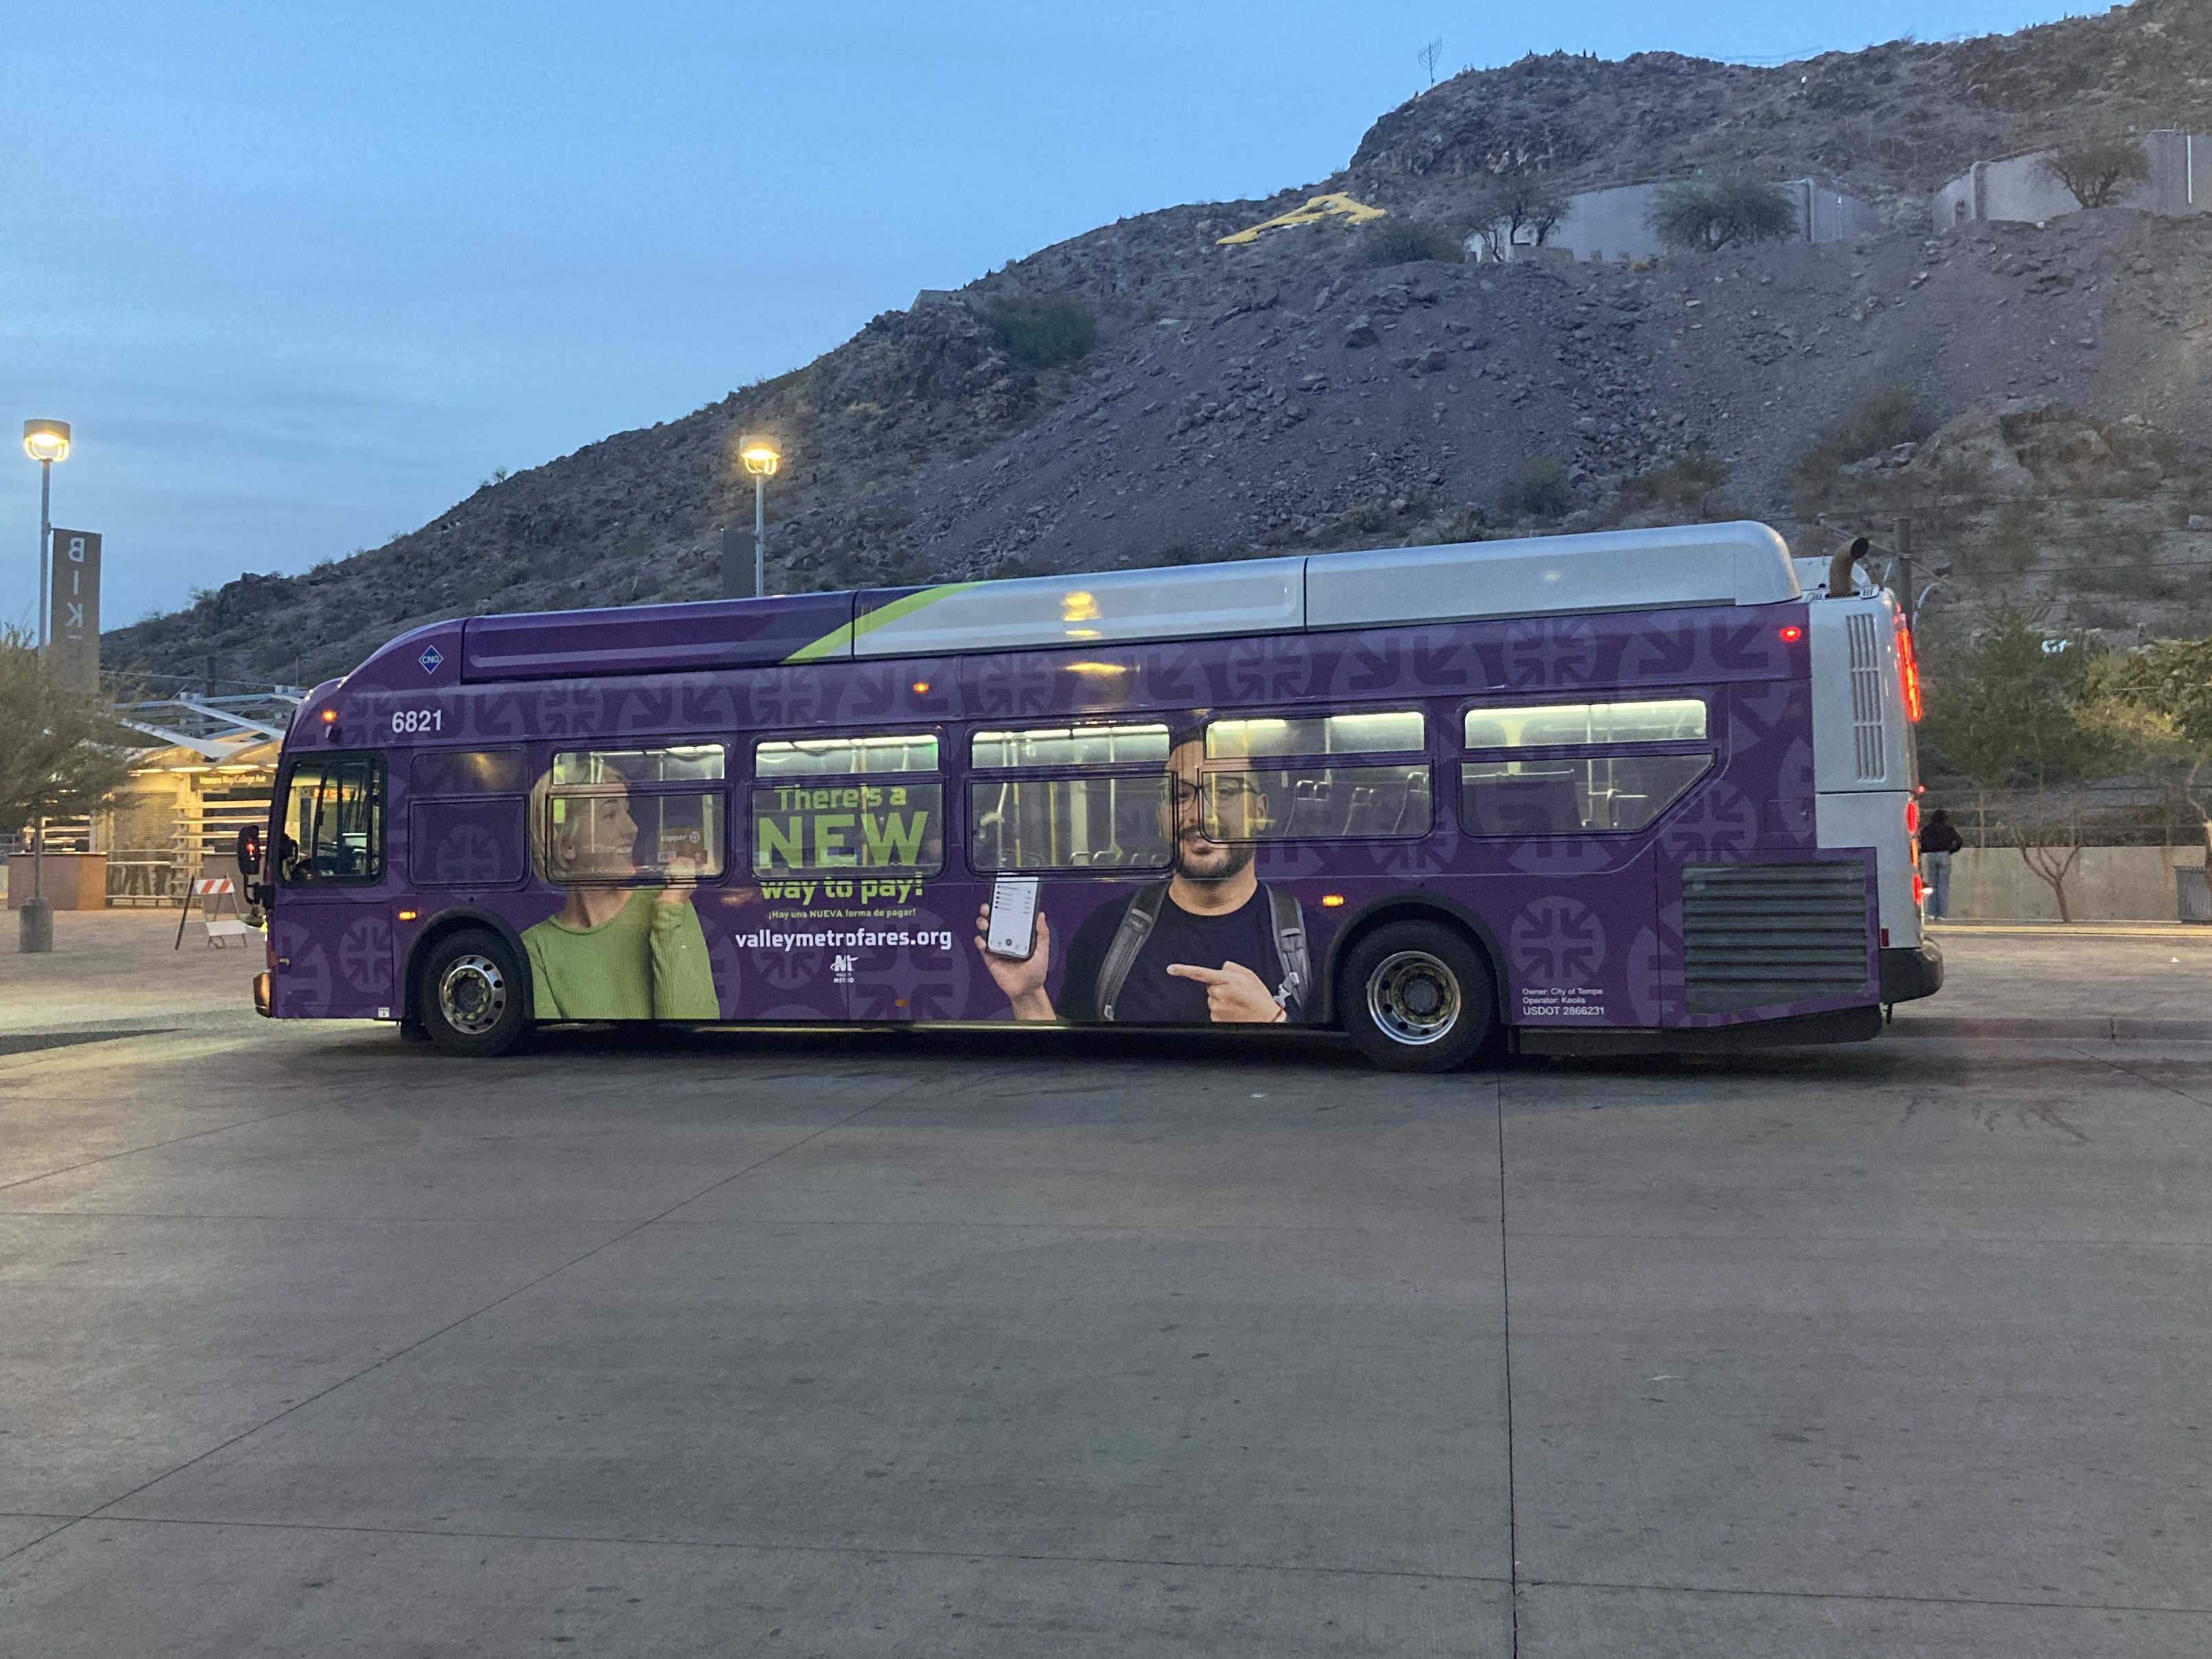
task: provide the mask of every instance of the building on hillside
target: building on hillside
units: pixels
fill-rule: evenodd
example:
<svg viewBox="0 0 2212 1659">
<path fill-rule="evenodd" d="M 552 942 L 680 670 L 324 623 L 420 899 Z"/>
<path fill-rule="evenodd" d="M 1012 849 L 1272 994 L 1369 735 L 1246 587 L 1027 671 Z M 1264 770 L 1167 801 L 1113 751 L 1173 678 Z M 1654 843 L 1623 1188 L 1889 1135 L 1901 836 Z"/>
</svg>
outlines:
<svg viewBox="0 0 2212 1659">
<path fill-rule="evenodd" d="M 1932 210 L 1934 228 L 1942 231 L 1978 221 L 2044 222 L 2081 210 L 2072 191 L 2043 170 L 2048 149 L 1976 163 L 1935 192 Z M 2195 135 L 2178 130 L 2160 130 L 2144 135 L 2142 142 L 2150 166 L 2150 178 L 2123 193 L 2114 204 L 2172 216 L 2202 213 L 2212 205 L 2212 179 L 2199 180 L 2195 164 Z M 2212 143 L 2208 143 L 2208 163 L 2212 163 Z"/>
<path fill-rule="evenodd" d="M 1550 231 L 1542 251 L 1533 246 L 1533 232 L 1523 231 L 1509 258 L 1524 258 L 1540 253 L 1580 260 L 1656 258 L 1666 251 L 1647 222 L 1656 196 L 1668 180 L 1657 180 L 1579 193 L 1570 198 L 1568 214 Z M 1833 244 L 1880 231 L 1882 224 L 1875 206 L 1824 182 L 1808 178 L 1782 181 L 1797 207 L 1798 241 Z M 1469 236 L 1466 248 L 1477 259 L 1488 256 L 1480 235 Z"/>
</svg>

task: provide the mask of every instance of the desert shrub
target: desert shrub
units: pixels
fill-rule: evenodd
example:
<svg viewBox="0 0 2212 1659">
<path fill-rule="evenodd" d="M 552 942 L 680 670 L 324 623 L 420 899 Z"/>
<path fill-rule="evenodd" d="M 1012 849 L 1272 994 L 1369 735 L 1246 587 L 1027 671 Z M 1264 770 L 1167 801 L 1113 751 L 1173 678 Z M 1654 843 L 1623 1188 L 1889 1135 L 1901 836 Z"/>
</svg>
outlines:
<svg viewBox="0 0 2212 1659">
<path fill-rule="evenodd" d="M 1340 534 L 1364 535 L 1377 532 L 1389 525 L 1395 517 L 1388 500 L 1380 497 L 1357 503 L 1339 516 L 1333 528 Z"/>
<path fill-rule="evenodd" d="M 1791 468 L 1790 479 L 1802 500 L 1816 504 L 1826 498 L 1834 485 L 1837 469 L 1904 444 L 1924 442 L 1942 425 L 1942 415 L 1924 396 L 1908 386 L 1888 385 L 1872 388 L 1860 395 Z"/>
<path fill-rule="evenodd" d="M 1447 227 L 1432 222 L 1391 216 L 1370 227 L 1365 233 L 1363 251 L 1369 264 L 1386 266 L 1420 261 L 1463 262 L 1465 255 L 1462 240 Z"/>
<path fill-rule="evenodd" d="M 1498 506 L 1507 516 L 1555 519 L 1565 515 L 1572 505 L 1567 464 L 1557 456 L 1538 456 L 1527 460 L 1500 491 Z"/>
<path fill-rule="evenodd" d="M 2151 170 L 2148 154 L 2140 138 L 2120 133 L 2092 133 L 2075 138 L 2042 158 L 2037 171 L 2068 189 L 2084 210 L 2107 207 L 2131 191 L 2136 184 L 2149 179 Z"/>
<path fill-rule="evenodd" d="M 984 321 L 996 342 L 1012 360 L 1028 368 L 1048 368 L 1079 361 L 1092 349 L 1097 337 L 1097 319 L 1081 306 L 1067 301 L 995 300 L 984 307 Z"/>
<path fill-rule="evenodd" d="M 1629 512 L 1664 511 L 1692 519 L 1713 516 L 1721 510 L 1720 497 L 1728 480 L 1725 464 L 1707 451 L 1687 451 L 1665 465 L 1625 480 L 1620 489 L 1620 507 Z"/>
<path fill-rule="evenodd" d="M 1678 251 L 1713 252 L 1735 245 L 1790 239 L 1798 229 L 1797 206 L 1788 190 L 1750 168 L 1736 168 L 1664 185 L 1656 194 L 1646 221 L 1662 245 Z"/>
</svg>

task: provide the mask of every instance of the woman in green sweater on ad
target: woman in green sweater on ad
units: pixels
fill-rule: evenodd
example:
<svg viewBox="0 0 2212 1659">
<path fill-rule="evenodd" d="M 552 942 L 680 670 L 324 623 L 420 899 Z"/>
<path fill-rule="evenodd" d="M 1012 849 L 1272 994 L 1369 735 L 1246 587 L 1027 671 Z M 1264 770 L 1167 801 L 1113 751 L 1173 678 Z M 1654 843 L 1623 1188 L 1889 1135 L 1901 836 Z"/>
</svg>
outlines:
<svg viewBox="0 0 2212 1659">
<path fill-rule="evenodd" d="M 550 774 L 532 791 L 531 826 L 540 874 L 567 890 L 561 910 L 525 931 L 522 938 L 532 971 L 536 1016 L 542 1020 L 714 1020 L 720 1012 L 702 929 L 691 900 L 697 865 L 687 857 L 670 861 L 665 886 L 625 886 L 640 873 L 634 850 L 638 834 L 625 787 L 601 784 L 590 795 L 552 795 Z"/>
</svg>

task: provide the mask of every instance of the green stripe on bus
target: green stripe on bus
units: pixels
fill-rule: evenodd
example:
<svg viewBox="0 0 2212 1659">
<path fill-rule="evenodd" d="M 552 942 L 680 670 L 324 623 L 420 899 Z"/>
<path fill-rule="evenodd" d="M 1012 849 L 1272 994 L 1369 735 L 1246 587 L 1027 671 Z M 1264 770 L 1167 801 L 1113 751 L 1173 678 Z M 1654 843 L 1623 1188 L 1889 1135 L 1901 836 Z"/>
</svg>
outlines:
<svg viewBox="0 0 2212 1659">
<path fill-rule="evenodd" d="M 787 657 L 787 665 L 814 660 L 838 653 L 862 636 L 941 599 L 981 585 L 974 581 L 941 585 L 908 594 L 834 630 Z"/>
</svg>

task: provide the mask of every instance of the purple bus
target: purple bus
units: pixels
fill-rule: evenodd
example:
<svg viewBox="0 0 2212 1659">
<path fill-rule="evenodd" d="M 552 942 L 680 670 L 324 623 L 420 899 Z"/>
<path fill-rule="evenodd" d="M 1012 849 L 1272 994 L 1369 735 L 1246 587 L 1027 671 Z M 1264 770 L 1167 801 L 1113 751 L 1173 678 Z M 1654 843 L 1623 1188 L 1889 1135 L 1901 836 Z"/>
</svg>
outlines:
<svg viewBox="0 0 2212 1659">
<path fill-rule="evenodd" d="M 1441 1071 L 1490 1048 L 1548 1053 L 1866 1039 L 1887 1005 L 1938 989 L 1942 961 L 1921 933 L 1911 639 L 1890 595 L 1821 574 L 1763 525 L 1739 523 L 890 590 L 450 620 L 411 631 L 305 699 L 285 742 L 272 823 L 254 870 L 270 907 L 268 968 L 254 994 L 270 1017 L 386 1019 L 457 1054 L 495 1055 L 550 1022 L 1238 1024 L 1339 1028 L 1381 1066 Z"/>
</svg>

